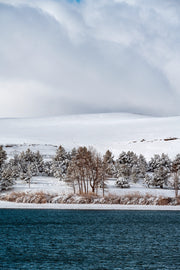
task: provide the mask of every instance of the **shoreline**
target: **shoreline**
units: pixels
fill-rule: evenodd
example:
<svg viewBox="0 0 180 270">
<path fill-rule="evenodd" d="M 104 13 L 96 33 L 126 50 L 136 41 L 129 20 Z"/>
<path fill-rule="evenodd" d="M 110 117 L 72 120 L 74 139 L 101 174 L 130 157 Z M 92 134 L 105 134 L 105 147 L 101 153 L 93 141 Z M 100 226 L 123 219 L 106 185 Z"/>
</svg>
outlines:
<svg viewBox="0 0 180 270">
<path fill-rule="evenodd" d="M 171 206 L 147 205 L 133 205 L 103 204 L 58 204 L 48 203 L 44 204 L 26 203 L 19 203 L 3 201 L 0 201 L 0 209 L 31 209 L 62 210 L 108 210 L 113 211 L 111 210 L 126 211 L 130 210 L 139 211 L 180 211 L 180 205 L 175 206 Z"/>
</svg>

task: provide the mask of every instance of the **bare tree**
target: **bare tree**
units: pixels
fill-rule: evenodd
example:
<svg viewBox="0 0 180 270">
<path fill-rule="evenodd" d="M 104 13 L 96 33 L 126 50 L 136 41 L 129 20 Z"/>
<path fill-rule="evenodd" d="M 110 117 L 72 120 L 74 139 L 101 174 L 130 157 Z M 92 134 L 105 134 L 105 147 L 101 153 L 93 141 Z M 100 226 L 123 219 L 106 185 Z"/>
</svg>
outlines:
<svg viewBox="0 0 180 270">
<path fill-rule="evenodd" d="M 76 184 L 78 186 L 79 194 L 85 193 L 86 195 L 88 192 L 88 188 L 89 182 L 88 173 L 90 157 L 90 153 L 86 147 L 79 147 L 77 150 L 77 151 L 73 156 L 69 165 L 67 173 L 67 181 L 68 181 L 72 184 L 74 192 L 75 192 L 75 188 Z"/>
<path fill-rule="evenodd" d="M 71 185 L 73 188 L 74 195 L 76 192 L 76 180 L 79 184 L 79 175 L 77 170 L 75 161 L 75 157 L 73 157 L 67 171 L 66 179 L 65 179 L 67 183 Z M 79 192 L 80 194 L 80 190 L 79 188 Z"/>
<path fill-rule="evenodd" d="M 180 155 L 177 155 L 174 160 L 172 164 L 172 171 L 174 175 L 174 184 L 175 196 L 176 200 L 178 196 L 179 184 L 180 184 L 179 181 L 180 164 Z"/>
<path fill-rule="evenodd" d="M 66 179 L 72 186 L 75 194 L 77 185 L 79 193 L 80 194 L 84 193 L 87 194 L 89 193 L 89 187 L 90 187 L 93 193 L 98 192 L 98 188 L 103 181 L 103 195 L 104 193 L 105 169 L 105 164 L 103 164 L 103 162 L 102 158 L 99 153 L 97 153 L 95 149 L 91 148 L 87 149 L 86 147 L 79 147 L 76 152 L 73 156 L 69 165 Z"/>
<path fill-rule="evenodd" d="M 89 170 L 88 174 L 90 186 L 92 190 L 92 192 L 97 194 L 99 186 L 100 188 L 100 185 L 103 189 L 103 197 L 104 195 L 105 181 L 106 179 L 107 173 L 107 168 L 108 164 L 105 162 L 104 161 L 100 154 L 93 148 L 91 148 L 93 147 L 89 148 L 90 152 L 89 166 Z"/>
<path fill-rule="evenodd" d="M 178 188 L 179 184 L 179 180 L 178 173 L 177 171 L 175 172 L 174 173 L 174 183 L 175 197 L 176 199 L 178 197 L 178 193 L 179 187 Z"/>
</svg>

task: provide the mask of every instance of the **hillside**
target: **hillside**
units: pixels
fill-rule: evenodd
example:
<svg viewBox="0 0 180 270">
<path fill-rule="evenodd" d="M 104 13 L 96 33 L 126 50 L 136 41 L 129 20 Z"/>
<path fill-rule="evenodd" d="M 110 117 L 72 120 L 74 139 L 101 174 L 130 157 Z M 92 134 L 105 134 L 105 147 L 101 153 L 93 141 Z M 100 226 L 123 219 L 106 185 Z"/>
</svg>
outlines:
<svg viewBox="0 0 180 270">
<path fill-rule="evenodd" d="M 169 117 L 165 118 L 119 113 L 113 113 L 111 114 L 72 115 L 47 118 L 28 118 L 24 119 L 12 118 L 0 118 L 0 144 L 7 145 L 6 149 L 8 153 L 12 154 L 16 151 L 21 151 L 29 146 L 33 149 L 38 149 L 45 155 L 50 156 L 54 154 L 56 149 L 56 146 L 62 144 L 68 149 L 71 149 L 72 147 L 82 145 L 93 146 L 102 152 L 109 148 L 116 156 L 123 150 L 127 151 L 132 150 L 137 153 L 143 153 L 148 159 L 155 153 L 168 153 L 171 157 L 180 152 L 180 117 Z"/>
</svg>

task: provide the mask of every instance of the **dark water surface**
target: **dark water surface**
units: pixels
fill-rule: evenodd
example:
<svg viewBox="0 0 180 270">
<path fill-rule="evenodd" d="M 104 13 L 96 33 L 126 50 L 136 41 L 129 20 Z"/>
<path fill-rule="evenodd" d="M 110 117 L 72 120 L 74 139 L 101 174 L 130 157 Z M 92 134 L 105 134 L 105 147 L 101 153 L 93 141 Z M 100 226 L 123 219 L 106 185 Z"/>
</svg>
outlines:
<svg viewBox="0 0 180 270">
<path fill-rule="evenodd" d="M 53 270 L 57 269 L 72 270 L 76 269 L 109 270 L 114 269 L 145 270 L 152 269 L 173 270 L 175 269 L 180 270 L 180 212 L 130 211 L 106 211 L 52 210 L 4 210 L 0 209 L 0 269 L 51 269 Z"/>
</svg>

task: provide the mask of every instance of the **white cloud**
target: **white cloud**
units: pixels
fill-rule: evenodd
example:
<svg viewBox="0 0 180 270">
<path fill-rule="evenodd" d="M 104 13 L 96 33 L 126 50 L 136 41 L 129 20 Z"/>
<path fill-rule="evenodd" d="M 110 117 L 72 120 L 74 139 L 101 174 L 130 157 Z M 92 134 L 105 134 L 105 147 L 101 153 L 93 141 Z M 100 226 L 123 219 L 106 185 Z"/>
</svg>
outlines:
<svg viewBox="0 0 180 270">
<path fill-rule="evenodd" d="M 180 60 L 179 32 L 180 28 L 180 7 L 177 0 L 154 0 L 150 1 L 144 0 L 84 0 L 79 4 L 74 2 L 51 0 L 31 0 L 27 2 L 20 0 L 0 0 L 0 33 L 1 37 L 0 50 L 0 116 L 32 116 L 68 113 L 108 112 L 119 111 L 165 115 L 180 114 L 179 102 L 180 98 L 180 81 L 178 72 Z"/>
</svg>

